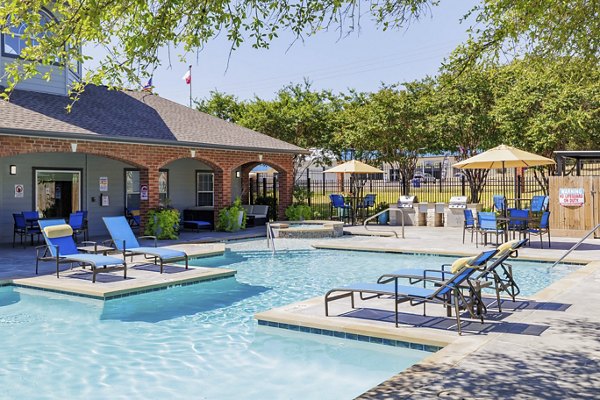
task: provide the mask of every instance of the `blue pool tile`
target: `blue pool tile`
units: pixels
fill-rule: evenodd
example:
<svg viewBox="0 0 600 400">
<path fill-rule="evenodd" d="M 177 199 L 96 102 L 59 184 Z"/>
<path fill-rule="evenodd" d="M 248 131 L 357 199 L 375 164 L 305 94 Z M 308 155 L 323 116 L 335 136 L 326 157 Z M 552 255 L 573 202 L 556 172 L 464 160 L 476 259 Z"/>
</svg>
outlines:
<svg viewBox="0 0 600 400">
<path fill-rule="evenodd" d="M 383 344 L 383 339 L 381 338 L 375 337 L 371 337 L 369 338 L 371 343 L 382 344 Z"/>
<path fill-rule="evenodd" d="M 286 329 L 290 330 L 288 329 L 290 329 L 290 325 L 288 324 L 283 323 L 279 323 L 279 328 Z"/>
<path fill-rule="evenodd" d="M 328 330 L 323 329 L 322 332 L 323 335 L 330 336 L 334 336 L 334 331 Z"/>
<path fill-rule="evenodd" d="M 358 340 L 358 335 L 350 333 L 346 333 L 345 335 L 346 339 L 354 340 Z"/>
<path fill-rule="evenodd" d="M 357 335 L 357 339 L 360 341 L 366 342 L 370 342 L 370 338 L 369 336 L 361 335 Z"/>
<path fill-rule="evenodd" d="M 389 346 L 396 346 L 397 341 L 389 339 L 382 339 L 382 344 Z"/>
<path fill-rule="evenodd" d="M 300 328 L 300 332 L 309 333 L 310 333 L 310 328 L 308 327 L 302 326 L 298 327 Z"/>
<path fill-rule="evenodd" d="M 322 330 L 317 328 L 310 328 L 310 333 L 317 334 L 322 334 Z"/>
<path fill-rule="evenodd" d="M 277 322 L 267 321 L 267 325 L 273 327 L 278 327 L 278 323 Z"/>
<path fill-rule="evenodd" d="M 290 323 L 289 328 L 289 329 L 295 331 L 299 331 L 300 327 L 296 325 L 291 325 Z"/>
<path fill-rule="evenodd" d="M 430 345 L 424 345 L 424 351 L 431 352 L 437 352 L 440 348 L 441 347 Z"/>
<path fill-rule="evenodd" d="M 396 341 L 396 346 L 399 347 L 406 348 L 410 348 L 410 344 L 409 342 L 401 341 Z"/>
<path fill-rule="evenodd" d="M 258 325 L 261 325 L 265 326 L 267 325 L 267 321 L 262 320 L 258 320 Z"/>
<path fill-rule="evenodd" d="M 338 338 L 345 338 L 346 336 L 344 332 L 333 331 L 333 335 Z"/>
<path fill-rule="evenodd" d="M 420 350 L 424 350 L 424 345 L 422 344 L 414 343 L 410 343 L 410 347 L 411 349 Z"/>
</svg>

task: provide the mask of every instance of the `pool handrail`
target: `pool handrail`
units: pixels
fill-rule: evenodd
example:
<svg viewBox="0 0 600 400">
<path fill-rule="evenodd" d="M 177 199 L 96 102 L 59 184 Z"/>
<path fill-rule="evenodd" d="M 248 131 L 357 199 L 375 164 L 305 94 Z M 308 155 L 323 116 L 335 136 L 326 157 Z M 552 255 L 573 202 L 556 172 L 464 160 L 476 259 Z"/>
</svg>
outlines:
<svg viewBox="0 0 600 400">
<path fill-rule="evenodd" d="M 547 270 L 548 272 L 557 265 L 563 260 L 573 251 L 579 247 L 583 242 L 597 230 L 600 228 L 600 223 L 593 228 L 589 231 L 575 244 L 569 249 L 555 262 L 550 266 L 549 266 Z"/>
<path fill-rule="evenodd" d="M 405 237 L 405 229 L 404 214 L 404 210 L 401 208 L 391 208 L 391 207 L 377 213 L 370 217 L 364 220 L 363 225 L 363 226 L 366 231 L 370 231 L 367 226 L 368 226 L 368 222 L 381 215 L 385 213 L 385 212 L 389 212 L 391 209 L 400 211 L 402 215 L 401 222 L 402 230 L 401 232 L 403 240 Z M 392 230 L 391 232 L 395 235 L 396 238 L 398 238 L 398 235 L 395 230 Z M 383 231 L 384 230 L 378 232 L 382 232 L 389 233 L 390 231 Z M 377 232 L 372 230 L 371 230 L 371 232 Z"/>
<path fill-rule="evenodd" d="M 273 256 L 276 252 L 274 240 L 274 234 L 273 229 L 270 222 L 266 222 L 267 236 L 267 247 L 272 249 Z"/>
</svg>

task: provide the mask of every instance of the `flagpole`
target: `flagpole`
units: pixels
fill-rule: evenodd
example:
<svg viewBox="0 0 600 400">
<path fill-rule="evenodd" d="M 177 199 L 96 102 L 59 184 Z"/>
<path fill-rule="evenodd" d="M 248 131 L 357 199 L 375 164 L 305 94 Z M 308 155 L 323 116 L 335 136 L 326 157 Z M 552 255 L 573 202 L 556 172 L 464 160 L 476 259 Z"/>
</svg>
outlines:
<svg viewBox="0 0 600 400">
<path fill-rule="evenodd" d="M 190 80 L 189 89 L 189 100 L 190 108 L 192 108 L 192 79 L 191 81 L 192 76 L 191 75 L 192 65 L 189 65 Z"/>
</svg>

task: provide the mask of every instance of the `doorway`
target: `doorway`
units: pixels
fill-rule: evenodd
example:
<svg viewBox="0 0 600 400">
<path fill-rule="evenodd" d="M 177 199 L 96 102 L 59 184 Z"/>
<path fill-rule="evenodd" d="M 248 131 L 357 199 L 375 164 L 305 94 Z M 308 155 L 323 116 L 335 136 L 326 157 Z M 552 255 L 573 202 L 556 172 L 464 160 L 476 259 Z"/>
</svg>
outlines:
<svg viewBox="0 0 600 400">
<path fill-rule="evenodd" d="M 67 219 L 71 213 L 81 209 L 81 171 L 77 170 L 53 170 L 35 169 L 35 206 L 37 211 L 45 218 L 63 218 Z"/>
</svg>

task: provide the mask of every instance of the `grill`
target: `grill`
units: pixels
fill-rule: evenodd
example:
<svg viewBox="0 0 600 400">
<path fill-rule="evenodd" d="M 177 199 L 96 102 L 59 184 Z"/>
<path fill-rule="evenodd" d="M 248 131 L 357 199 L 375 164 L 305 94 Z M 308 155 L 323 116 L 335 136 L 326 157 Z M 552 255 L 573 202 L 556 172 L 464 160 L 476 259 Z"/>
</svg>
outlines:
<svg viewBox="0 0 600 400">
<path fill-rule="evenodd" d="M 413 204 L 418 201 L 416 197 L 417 196 L 400 196 L 397 203 L 397 207 L 400 208 L 413 208 Z"/>
<path fill-rule="evenodd" d="M 454 196 L 450 198 L 450 200 L 448 206 L 449 209 L 466 209 L 467 207 L 467 197 L 465 196 Z"/>
</svg>

